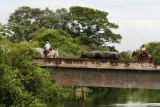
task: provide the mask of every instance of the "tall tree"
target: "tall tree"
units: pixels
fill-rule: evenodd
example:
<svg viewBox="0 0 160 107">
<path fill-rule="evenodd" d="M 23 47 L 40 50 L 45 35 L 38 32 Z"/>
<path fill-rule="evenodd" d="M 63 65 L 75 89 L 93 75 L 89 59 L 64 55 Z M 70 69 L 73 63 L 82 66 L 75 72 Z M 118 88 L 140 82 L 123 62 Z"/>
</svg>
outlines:
<svg viewBox="0 0 160 107">
<path fill-rule="evenodd" d="M 66 9 L 65 8 L 59 9 L 55 12 L 47 8 L 43 10 L 39 9 L 39 8 L 21 7 L 16 10 L 15 11 L 15 12 L 11 14 L 9 19 L 8 22 L 9 22 L 7 26 L 9 26 L 8 29 L 9 31 L 13 31 L 14 33 L 12 37 L 13 40 L 15 41 L 30 40 L 29 36 L 28 35 L 36 31 L 41 28 L 45 28 L 50 29 L 52 28 L 57 29 L 65 29 L 68 22 L 68 14 Z"/>
<path fill-rule="evenodd" d="M 29 40 L 28 35 L 29 34 L 35 31 L 40 27 L 39 22 L 40 22 L 40 18 L 45 14 L 45 11 L 43 11 L 38 8 L 33 8 L 33 9 L 29 7 L 21 7 L 16 10 L 15 11 L 15 12 L 10 15 L 8 22 L 9 22 L 7 26 L 9 26 L 9 30 L 14 32 L 14 33 L 12 37 L 14 38 L 11 38 L 15 41 Z"/>
<path fill-rule="evenodd" d="M 102 11 L 90 8 L 77 6 L 72 6 L 74 7 L 70 7 L 70 20 L 71 18 L 70 24 L 70 28 L 69 28 L 73 38 L 75 38 L 79 36 L 81 40 L 85 40 L 82 43 L 87 45 L 93 43 L 97 45 L 103 45 L 107 43 L 119 43 L 122 37 L 118 34 L 114 34 L 112 31 L 112 29 L 117 29 L 118 27 L 119 26 L 113 23 L 110 23 L 107 18 L 108 14 L 107 12 Z"/>
<path fill-rule="evenodd" d="M 22 7 L 18 8 L 15 12 L 10 15 L 9 22 L 7 26 L 8 31 L 14 32 L 13 33 L 12 40 L 15 41 L 23 41 L 27 40 L 28 41 L 31 39 L 29 35 L 34 32 L 41 28 L 52 29 L 61 29 L 65 31 L 72 36 L 71 37 L 70 39 L 76 39 L 77 42 L 81 45 L 86 45 L 92 48 L 93 49 L 98 49 L 94 47 L 105 46 L 109 43 L 119 43 L 122 37 L 118 34 L 113 33 L 112 30 L 118 28 L 118 25 L 115 24 L 108 21 L 108 17 L 107 19 L 108 13 L 106 12 L 90 8 L 77 6 L 72 6 L 74 7 L 70 7 L 69 12 L 64 8 L 58 9 L 54 12 L 53 11 L 48 9 L 42 10 L 38 8 Z"/>
<path fill-rule="evenodd" d="M 58 9 L 54 12 L 50 10 L 47 8 L 43 11 L 45 11 L 45 15 L 44 16 L 40 18 L 40 22 L 39 23 L 41 28 L 52 29 L 61 29 L 65 30 L 69 19 L 68 12 L 65 8 Z"/>
</svg>

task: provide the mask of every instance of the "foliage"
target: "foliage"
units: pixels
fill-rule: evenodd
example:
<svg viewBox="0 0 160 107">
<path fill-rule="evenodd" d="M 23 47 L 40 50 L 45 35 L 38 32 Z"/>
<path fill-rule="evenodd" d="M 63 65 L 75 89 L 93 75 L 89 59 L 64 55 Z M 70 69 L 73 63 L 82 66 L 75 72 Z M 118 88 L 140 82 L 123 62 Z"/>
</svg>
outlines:
<svg viewBox="0 0 160 107">
<path fill-rule="evenodd" d="M 160 61 L 160 42 L 150 42 L 144 45 L 146 46 L 148 52 L 151 53 L 152 57 L 153 55 L 153 60 L 156 61 Z"/>
<path fill-rule="evenodd" d="M 86 99 L 89 93 L 93 92 L 92 91 L 90 88 L 84 87 L 76 87 L 75 92 L 76 99 Z"/>
<path fill-rule="evenodd" d="M 24 88 L 19 79 L 17 79 L 17 75 L 18 69 L 14 69 L 14 71 L 12 68 L 10 59 L 9 59 L 7 54 L 5 50 L 4 52 L 4 49 L 3 50 L 1 45 L 0 50 L 0 75 L 1 73 L 0 78 L 1 78 L 0 81 L 1 85 L 0 86 L 0 97 L 1 95 L 0 99 L 0 103 L 4 104 L 9 105 L 20 103 L 20 101 L 24 101 L 22 100 L 25 99 L 29 101 L 28 97 L 29 98 L 32 99 L 29 93 L 27 93 L 24 89 Z M 21 103 L 22 105 L 27 102 L 23 102 Z M 0 36 L 1 38 L 3 37 L 1 36 Z M 1 41 L 2 43 L 2 38 Z M 4 48 L 6 47 L 2 47 Z"/>
<path fill-rule="evenodd" d="M 8 30 L 9 31 L 13 31 L 14 33 L 12 37 L 12 41 L 22 41 L 26 40 L 29 41 L 30 39 L 28 35 L 36 31 L 40 28 L 45 28 L 49 29 L 54 28 L 62 28 L 66 29 L 65 27 L 68 20 L 67 14 L 67 10 L 63 8 L 61 9 L 59 9 L 55 12 L 52 11 L 47 8 L 43 10 L 42 10 L 38 8 L 32 8 L 24 6 L 19 8 L 18 8 L 15 12 L 10 15 L 8 22 L 10 22 L 6 25 Z"/>
<path fill-rule="evenodd" d="M 3 104 L 7 106 L 35 106 L 33 107 L 46 106 L 47 101 L 51 101 L 54 99 L 73 99 L 77 97 L 81 96 L 81 91 L 77 90 L 77 96 L 73 95 L 74 91 L 73 87 L 61 87 L 54 82 L 54 77 L 50 75 L 50 69 L 44 69 L 40 68 L 34 60 L 34 48 L 39 46 L 43 48 L 46 40 L 50 41 L 51 45 L 54 49 L 57 49 L 60 54 L 60 57 L 75 57 L 80 56 L 81 52 L 95 50 L 102 50 L 116 51 L 115 47 L 107 46 L 105 44 L 112 43 L 119 43 L 122 37 L 118 34 L 114 34 L 111 29 L 117 29 L 118 25 L 115 24 L 108 21 L 107 17 L 109 13 L 91 8 L 76 6 L 72 6 L 74 7 L 70 7 L 69 12 L 64 8 L 58 9 L 54 12 L 47 8 L 43 10 L 38 8 L 22 7 L 18 8 L 15 12 L 10 15 L 9 19 L 8 24 L 4 26 L 0 24 L 0 31 L 3 31 L 4 35 L 8 35 L 9 37 L 0 35 L 0 99 L 0 104 Z M 152 42 L 147 44 L 146 45 L 147 49 L 153 56 L 155 61 L 160 61 L 160 42 Z M 130 50 L 125 52 L 121 52 L 121 60 L 132 60 Z M 116 91 L 110 90 L 105 90 L 104 93 L 116 93 Z M 87 93 L 91 90 L 85 89 L 85 92 Z M 12 41 L 13 42 L 9 42 L 8 38 Z"/>
<path fill-rule="evenodd" d="M 129 61 L 133 61 L 134 60 L 132 56 L 131 57 L 132 52 L 130 51 L 124 51 L 120 53 L 120 60 Z"/>
<path fill-rule="evenodd" d="M 43 48 L 45 44 L 45 41 L 49 41 L 53 49 L 58 49 L 62 58 L 62 56 L 65 57 L 67 56 L 65 55 L 69 55 L 69 54 L 71 55 L 67 57 L 73 57 L 79 55 L 81 51 L 81 46 L 80 46 L 74 42 L 75 41 L 71 39 L 69 34 L 64 31 L 63 31 L 59 29 L 46 29 L 48 30 L 43 29 L 41 30 L 40 30 L 36 32 L 29 36 L 31 36 L 33 40 L 33 41 L 37 41 L 39 42 L 39 46 Z"/>
<path fill-rule="evenodd" d="M 0 33 L 2 30 L 2 26 L 3 26 L 0 22 Z"/>
<path fill-rule="evenodd" d="M 42 10 L 38 8 L 32 8 L 23 6 L 23 7 L 18 8 L 15 12 L 10 15 L 6 28 L 8 32 L 12 32 L 11 40 L 15 42 L 32 40 L 29 35 L 40 29 L 60 29 L 66 32 L 70 35 L 70 39 L 74 39 L 78 40 L 80 44 L 78 45 L 88 46 L 89 48 L 96 49 L 98 48 L 94 48 L 97 47 L 104 46 L 106 47 L 106 44 L 111 43 L 120 43 L 120 41 L 122 37 L 118 34 L 113 33 L 111 29 L 117 29 L 118 25 L 109 22 L 107 18 L 108 13 L 106 12 L 90 8 L 83 7 L 77 6 L 70 7 L 70 11 L 68 12 L 65 8 L 57 9 L 55 12 L 47 8 L 43 10 Z M 92 47 L 92 46 L 94 46 L 96 47 Z M 62 50 L 65 51 L 67 50 Z"/>
<path fill-rule="evenodd" d="M 54 78 L 50 74 L 50 69 L 44 69 L 40 68 L 34 60 L 33 58 L 34 54 L 34 50 L 32 47 L 32 43 L 28 42 L 12 43 L 6 41 L 4 42 L 3 43 L 3 48 L 5 49 L 2 49 L 2 45 L 0 45 L 0 84 L 1 82 L 0 91 L 0 103 L 8 106 L 12 105 L 19 106 L 34 106 L 36 107 L 44 105 L 48 102 L 52 100 L 57 98 L 62 99 L 69 98 L 69 97 L 73 99 L 74 98 L 72 94 L 70 94 L 74 92 L 72 88 L 65 88 L 58 86 L 60 85 L 55 84 Z M 2 43 L 2 34 L 0 37 L 0 43 Z M 69 94 L 63 94 L 67 92 Z M 66 90 L 67 91 L 62 91 L 62 90 Z"/>
<path fill-rule="evenodd" d="M 70 26 L 69 31 L 73 38 L 80 36 L 80 39 L 83 43 L 83 45 L 88 45 L 92 43 L 93 43 L 99 46 L 99 45 L 103 45 L 107 43 L 107 42 L 112 43 L 119 43 L 121 39 L 121 36 L 118 34 L 114 34 L 111 30 L 111 29 L 115 29 L 119 26 L 113 23 L 110 23 L 107 18 L 108 13 L 103 11 L 98 10 L 90 8 L 77 6 L 73 6 L 71 7 L 70 8 L 70 13 L 69 11 L 70 17 Z"/>
<path fill-rule="evenodd" d="M 112 50 L 116 51 L 115 47 L 106 47 L 106 43 L 119 43 L 121 39 L 121 35 L 112 33 L 112 29 L 117 29 L 118 25 L 109 22 L 107 18 L 108 13 L 106 12 L 90 8 L 75 6 L 71 7 L 69 12 L 64 8 L 58 9 L 54 12 L 47 8 L 43 10 L 36 8 L 24 7 L 19 8 L 13 13 L 10 16 L 7 24 L 1 28 L 6 36 L 0 35 L 0 83 L 2 84 L 0 87 L 0 103 L 9 106 L 33 106 L 37 107 L 42 106 L 46 106 L 46 103 L 51 101 L 54 99 L 75 99 L 74 91 L 73 87 L 61 87 L 54 82 L 54 77 L 50 75 L 50 69 L 45 69 L 40 68 L 34 60 L 34 55 L 35 53 L 34 48 L 39 46 L 43 48 L 46 40 L 48 40 L 53 48 L 58 50 L 60 54 L 60 57 L 75 57 L 80 56 L 81 52 L 95 50 Z M 87 88 L 84 93 L 88 93 L 89 91 Z"/>
</svg>

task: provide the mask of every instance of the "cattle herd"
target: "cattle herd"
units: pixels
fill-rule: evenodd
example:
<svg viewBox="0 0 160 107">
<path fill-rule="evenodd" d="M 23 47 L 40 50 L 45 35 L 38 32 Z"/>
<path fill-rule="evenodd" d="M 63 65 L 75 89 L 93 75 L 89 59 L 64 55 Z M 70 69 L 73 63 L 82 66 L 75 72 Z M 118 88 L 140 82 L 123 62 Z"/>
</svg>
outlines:
<svg viewBox="0 0 160 107">
<path fill-rule="evenodd" d="M 117 52 L 103 51 L 90 51 L 92 52 L 88 52 L 82 53 L 80 57 L 83 58 L 96 59 L 108 59 L 115 60 L 119 60 L 120 56 L 121 55 Z"/>
</svg>

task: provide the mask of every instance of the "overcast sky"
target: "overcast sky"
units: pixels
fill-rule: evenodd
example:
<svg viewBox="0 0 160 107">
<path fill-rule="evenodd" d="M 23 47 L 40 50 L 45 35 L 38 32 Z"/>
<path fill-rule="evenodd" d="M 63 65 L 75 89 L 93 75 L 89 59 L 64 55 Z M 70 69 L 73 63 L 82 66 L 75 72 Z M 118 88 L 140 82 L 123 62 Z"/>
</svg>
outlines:
<svg viewBox="0 0 160 107">
<path fill-rule="evenodd" d="M 160 0 L 0 0 L 0 23 L 4 24 L 7 23 L 8 18 L 10 14 L 14 12 L 18 7 L 24 6 L 28 6 L 33 8 L 38 7 L 36 8 L 41 8 L 43 9 L 47 7 L 50 9 L 55 10 L 63 7 L 68 9 L 71 6 L 83 6 L 92 8 L 108 12 L 109 13 L 108 18 L 110 22 L 114 22 L 116 24 L 120 27 L 113 32 L 118 33 L 122 36 L 121 44 L 115 44 L 116 49 L 120 51 L 134 50 L 139 48 L 142 44 L 150 42 L 160 42 Z"/>
</svg>

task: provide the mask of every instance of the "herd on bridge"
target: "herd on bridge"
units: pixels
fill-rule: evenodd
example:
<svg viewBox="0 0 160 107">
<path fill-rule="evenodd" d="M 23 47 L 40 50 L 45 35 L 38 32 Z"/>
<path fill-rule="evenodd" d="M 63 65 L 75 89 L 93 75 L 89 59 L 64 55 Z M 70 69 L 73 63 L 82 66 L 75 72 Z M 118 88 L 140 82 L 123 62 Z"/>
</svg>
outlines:
<svg viewBox="0 0 160 107">
<path fill-rule="evenodd" d="M 119 60 L 120 58 L 120 53 L 118 52 L 102 51 L 91 51 L 89 52 L 81 53 L 80 58 L 96 59 L 102 59 L 115 60 Z M 44 49 L 42 48 L 35 48 L 35 49 L 37 56 L 37 57 L 42 58 L 46 58 L 44 57 L 51 58 L 58 58 L 59 56 L 59 54 L 57 50 L 52 50 L 54 49 L 50 50 L 50 52 L 46 55 L 45 56 Z M 151 55 L 151 54 L 148 53 L 141 55 L 141 53 L 134 51 L 133 51 L 131 56 L 133 57 L 138 61 L 152 61 L 153 59 Z"/>
<path fill-rule="evenodd" d="M 142 60 L 140 61 L 120 61 L 120 53 L 116 52 L 102 51 L 94 51 L 82 53 L 79 58 L 73 58 L 75 59 L 69 58 L 59 58 L 59 55 L 57 50 L 51 50 L 46 56 L 44 53 L 44 49 L 40 48 L 35 48 L 38 57 L 36 60 L 38 63 L 40 67 L 49 67 L 54 68 L 52 72 L 51 72 L 55 77 L 57 83 L 63 86 L 80 86 L 99 87 L 103 87 L 124 88 L 135 88 L 156 89 L 160 89 L 160 83 L 159 79 L 160 75 L 160 62 L 150 62 L 151 56 L 152 55 L 146 54 L 141 57 L 141 53 L 133 52 L 131 56 L 137 58 L 137 60 Z"/>
</svg>

